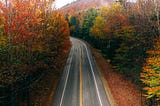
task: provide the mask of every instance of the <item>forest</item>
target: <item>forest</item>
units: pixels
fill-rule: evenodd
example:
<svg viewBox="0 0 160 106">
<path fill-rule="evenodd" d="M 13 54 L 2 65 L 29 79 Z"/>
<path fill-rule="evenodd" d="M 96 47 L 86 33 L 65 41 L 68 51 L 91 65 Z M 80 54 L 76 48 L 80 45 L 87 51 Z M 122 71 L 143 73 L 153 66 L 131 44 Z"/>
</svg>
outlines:
<svg viewBox="0 0 160 106">
<path fill-rule="evenodd" d="M 71 11 L 70 14 L 67 10 L 65 13 L 63 8 L 62 10 L 57 10 L 52 6 L 53 0 L 2 0 L 0 3 L 0 105 L 5 106 L 15 104 L 11 106 L 21 105 L 21 103 L 25 103 L 29 106 L 30 104 L 30 93 L 33 84 L 48 72 L 55 74 L 62 72 L 60 70 L 65 63 L 71 47 L 70 36 L 82 39 L 88 42 L 93 47 L 99 50 L 108 63 L 112 65 L 115 71 L 124 75 L 128 79 L 139 86 L 139 90 L 142 91 L 145 101 L 148 106 L 159 106 L 160 102 L 160 0 L 137 0 L 137 2 L 128 2 L 125 0 L 119 0 L 109 6 L 97 6 L 96 3 L 92 3 L 92 8 L 81 10 Z"/>
<path fill-rule="evenodd" d="M 70 35 L 68 23 L 65 19 L 59 12 L 52 8 L 52 1 L 40 0 L 5 0 L 0 2 L 0 105 L 3 106 L 11 106 L 9 105 L 15 106 L 22 105 L 21 102 L 24 103 L 26 102 L 29 106 L 30 99 L 29 95 L 31 88 L 36 81 L 46 74 L 46 71 L 51 71 L 54 73 L 61 68 L 64 63 L 64 58 L 66 54 L 67 56 L 70 49 L 71 45 L 69 38 Z"/>
<path fill-rule="evenodd" d="M 152 0 L 143 1 L 143 0 L 135 2 L 127 2 L 124 0 L 122 0 L 117 2 L 110 6 L 107 6 L 92 8 L 82 11 L 74 13 L 70 15 L 66 13 L 66 18 L 69 22 L 71 36 L 77 37 L 82 39 L 86 41 L 91 44 L 95 48 L 96 48 L 102 53 L 104 58 L 106 58 L 106 61 L 113 65 L 114 70 L 119 73 L 125 75 L 127 79 L 131 80 L 131 81 L 139 86 L 139 90 L 142 90 L 143 94 L 146 99 L 146 104 L 149 106 L 158 106 L 160 98 L 160 35 L 159 37 L 160 31 L 160 6 L 159 8 L 160 2 Z"/>
</svg>

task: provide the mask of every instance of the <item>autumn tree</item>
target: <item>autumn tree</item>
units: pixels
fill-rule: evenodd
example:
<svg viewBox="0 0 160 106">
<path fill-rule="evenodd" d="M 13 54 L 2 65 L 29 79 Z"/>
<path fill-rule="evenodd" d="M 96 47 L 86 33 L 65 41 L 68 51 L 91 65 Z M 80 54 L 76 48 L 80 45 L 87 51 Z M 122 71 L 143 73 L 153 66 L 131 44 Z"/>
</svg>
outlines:
<svg viewBox="0 0 160 106">
<path fill-rule="evenodd" d="M 115 4 L 110 7 L 104 7 L 101 9 L 100 16 L 96 18 L 93 28 L 91 30 L 92 35 L 97 36 L 101 38 L 105 38 L 103 39 L 107 38 L 112 37 L 115 35 L 115 36 L 119 36 L 120 35 L 116 33 L 122 32 L 120 30 L 122 29 L 123 31 L 124 27 L 127 28 L 126 26 L 130 24 L 128 24 L 128 20 L 127 17 L 123 14 L 125 14 L 124 11 L 123 7 L 118 3 L 117 3 Z M 101 30 L 101 33 L 97 34 L 99 33 L 96 34 L 94 34 L 94 30 L 95 32 L 96 33 L 97 30 Z M 98 22 L 100 23 L 97 23 Z"/>
<path fill-rule="evenodd" d="M 91 34 L 99 38 L 104 39 L 106 36 L 106 32 L 105 34 L 106 30 L 103 28 L 106 28 L 106 24 L 105 26 L 106 20 L 101 16 L 97 16 L 94 22 L 94 26 L 90 29 Z"/>
<path fill-rule="evenodd" d="M 116 3 L 110 7 L 102 7 L 99 14 L 96 18 L 94 22 L 94 24 L 90 31 L 90 35 L 91 37 L 95 37 L 95 41 L 98 46 L 94 46 L 96 47 L 101 50 L 101 51 L 106 58 L 111 60 L 111 63 L 115 66 L 115 70 L 119 72 L 124 74 L 133 81 L 140 84 L 139 75 L 141 71 L 141 67 L 143 63 L 144 57 L 146 56 L 145 53 L 146 47 L 144 50 L 145 40 L 146 39 L 141 39 L 138 35 L 136 29 L 136 27 L 131 21 L 127 11 L 118 1 L 117 3 Z"/>
<path fill-rule="evenodd" d="M 29 52 L 31 49 L 31 43 L 37 36 L 36 32 L 34 32 L 35 29 L 38 24 L 39 24 L 40 20 L 39 16 L 40 14 L 38 8 L 35 7 L 37 6 L 32 4 L 34 3 L 26 0 L 22 1 L 13 0 L 7 2 L 1 6 L 1 13 L 3 17 L 4 23 L 3 22 L 4 26 L 3 35 L 0 36 L 6 38 L 6 45 L 2 46 L 6 48 L 6 53 L 4 53 L 9 55 L 4 56 L 2 56 L 6 58 L 6 64 L 3 64 L 1 68 L 6 67 L 7 65 L 8 69 L 6 69 L 10 75 L 5 77 L 10 77 L 9 78 L 8 82 L 9 81 L 17 80 L 14 78 L 16 77 L 16 73 L 20 71 L 17 70 L 20 70 L 26 67 L 25 63 L 26 64 L 31 63 L 31 60 L 28 58 L 26 57 L 32 57 L 31 52 Z M 22 74 L 28 73 L 30 71 L 24 71 Z M 4 76 L 3 78 L 6 79 Z M 24 58 L 25 56 L 25 60 Z"/>
<path fill-rule="evenodd" d="M 147 91 L 145 93 L 145 95 L 148 99 L 153 98 L 155 99 L 150 105 L 153 105 L 155 102 L 155 100 L 158 100 L 156 101 L 160 100 L 160 39 L 158 39 L 160 38 L 156 39 L 156 43 L 154 49 L 152 50 L 150 50 L 146 53 L 148 53 L 148 59 L 147 57 L 146 62 L 143 67 L 143 72 L 141 74 L 141 80 L 145 85 L 143 89 L 143 90 Z"/>
<path fill-rule="evenodd" d="M 104 53 L 104 54 L 108 54 L 107 58 L 113 58 L 113 55 L 120 42 L 120 38 L 129 36 L 133 35 L 134 29 L 133 27 L 129 25 L 129 22 L 127 16 L 125 15 L 124 8 L 119 4 L 121 3 L 116 3 L 110 7 L 102 7 L 100 11 L 99 16 L 95 19 L 94 24 L 90 31 L 91 34 L 90 35 L 97 38 L 98 39 L 100 39 L 99 42 L 100 47 Z M 105 43 L 102 43 L 103 42 Z"/>
<path fill-rule="evenodd" d="M 64 62 L 63 59 L 65 55 L 64 54 L 68 53 L 68 51 L 71 45 L 70 44 L 69 35 L 70 37 L 69 26 L 67 22 L 63 16 L 59 13 L 58 12 L 54 12 L 52 16 L 52 14 L 47 14 L 42 23 L 42 25 L 45 29 L 44 31 L 43 29 L 42 35 L 43 35 L 41 39 L 45 40 L 44 41 L 42 45 L 43 45 L 45 49 L 43 55 L 44 55 L 43 57 L 51 69 L 56 69 L 60 67 L 61 67 L 62 63 Z M 45 45 L 47 46 L 44 46 Z"/>
<path fill-rule="evenodd" d="M 65 62 L 65 59 L 69 51 L 70 47 L 69 32 L 69 28 L 68 24 L 62 15 L 51 8 L 52 0 L 6 0 L 6 2 L 0 2 L 0 55 L 1 59 L 0 66 L 1 64 L 0 71 L 0 81 L 2 86 L 0 86 L 0 94 L 3 94 L 4 97 L 6 97 L 5 100 L 11 100 L 11 104 L 17 103 L 17 97 L 15 93 L 19 93 L 21 99 L 24 100 L 28 94 L 31 82 L 32 83 L 46 71 L 52 70 L 54 72 L 60 69 Z M 29 106 L 29 98 L 27 101 Z M 2 99 L 2 103 L 1 105 L 4 105 Z M 20 92 L 19 89 L 23 89 Z"/>
</svg>

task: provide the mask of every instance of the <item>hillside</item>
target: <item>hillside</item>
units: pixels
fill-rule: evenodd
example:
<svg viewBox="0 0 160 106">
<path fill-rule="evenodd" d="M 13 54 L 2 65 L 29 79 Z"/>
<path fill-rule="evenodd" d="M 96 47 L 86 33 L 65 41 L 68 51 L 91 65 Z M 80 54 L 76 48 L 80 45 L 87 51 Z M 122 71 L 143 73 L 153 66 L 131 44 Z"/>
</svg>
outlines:
<svg viewBox="0 0 160 106">
<path fill-rule="evenodd" d="M 103 6 L 108 6 L 112 4 L 113 2 L 113 0 L 78 0 L 61 8 L 60 11 L 63 13 L 74 14 L 75 12 L 85 10 L 89 8 Z"/>
</svg>

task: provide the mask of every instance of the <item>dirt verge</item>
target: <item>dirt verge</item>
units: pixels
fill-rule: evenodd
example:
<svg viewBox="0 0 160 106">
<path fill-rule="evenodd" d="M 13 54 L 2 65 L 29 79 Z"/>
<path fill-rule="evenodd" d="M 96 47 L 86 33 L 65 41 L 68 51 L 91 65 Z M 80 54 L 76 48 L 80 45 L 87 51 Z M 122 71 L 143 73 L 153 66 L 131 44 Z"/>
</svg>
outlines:
<svg viewBox="0 0 160 106">
<path fill-rule="evenodd" d="M 145 106 L 142 100 L 142 96 L 138 89 L 138 86 L 134 84 L 123 75 L 113 71 L 112 66 L 108 63 L 107 62 L 98 51 L 98 50 L 92 48 L 92 52 L 93 54 L 97 64 L 100 70 L 101 76 L 102 76 L 102 80 L 104 84 L 106 89 L 110 89 L 110 92 L 108 92 L 112 99 L 115 101 L 111 100 L 112 102 L 112 106 L 141 106 Z M 115 103 L 113 103 L 114 101 Z M 113 95 L 113 98 L 112 97 Z"/>
</svg>

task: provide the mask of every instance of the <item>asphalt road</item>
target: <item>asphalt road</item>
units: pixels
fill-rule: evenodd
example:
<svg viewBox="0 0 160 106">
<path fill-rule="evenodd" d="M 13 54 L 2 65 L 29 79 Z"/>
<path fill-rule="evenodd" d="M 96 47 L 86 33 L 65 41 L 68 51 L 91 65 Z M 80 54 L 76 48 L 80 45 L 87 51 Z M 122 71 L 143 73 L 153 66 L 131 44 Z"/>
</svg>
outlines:
<svg viewBox="0 0 160 106">
<path fill-rule="evenodd" d="M 91 52 L 85 43 L 77 39 L 73 38 L 71 38 L 72 44 L 72 46 L 69 57 L 68 58 L 67 63 L 62 76 L 61 80 L 54 98 L 52 106 L 110 106 L 104 87 L 100 78 L 96 64 Z"/>
</svg>

